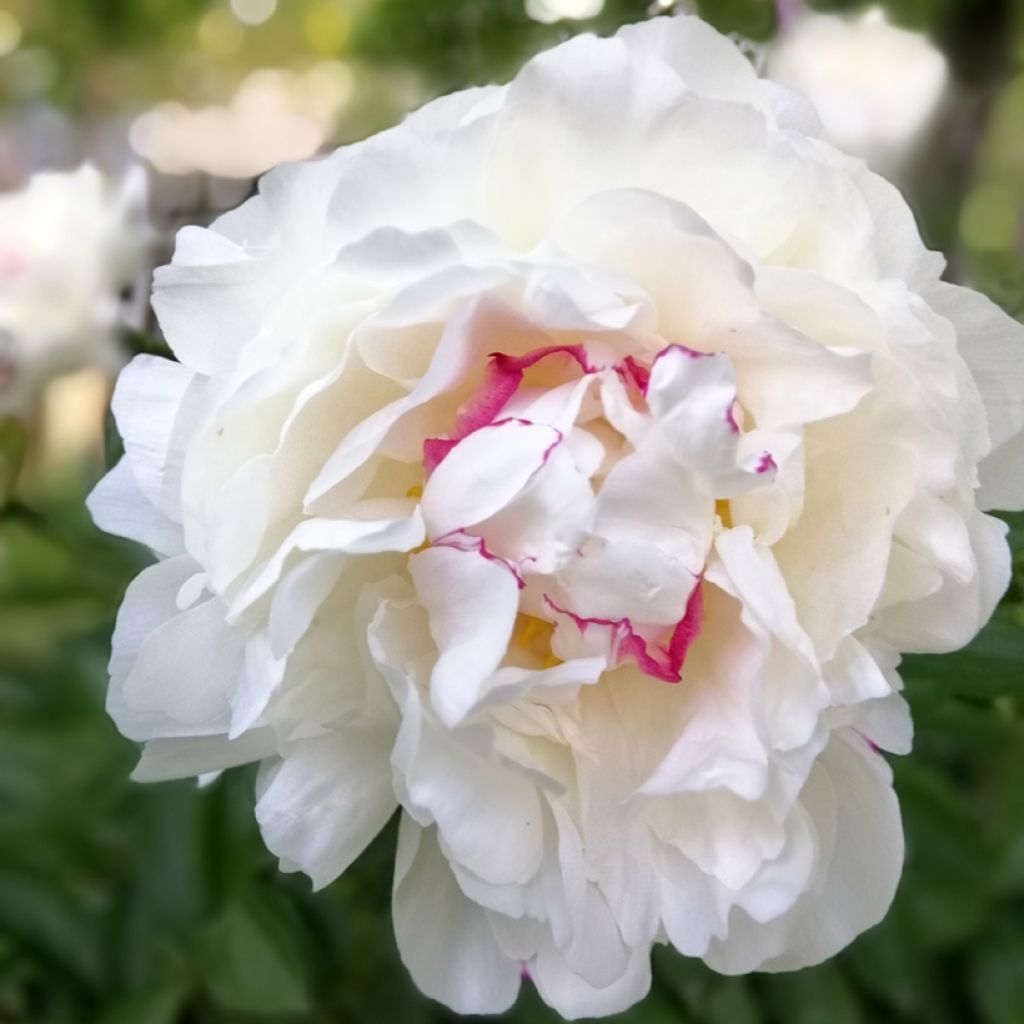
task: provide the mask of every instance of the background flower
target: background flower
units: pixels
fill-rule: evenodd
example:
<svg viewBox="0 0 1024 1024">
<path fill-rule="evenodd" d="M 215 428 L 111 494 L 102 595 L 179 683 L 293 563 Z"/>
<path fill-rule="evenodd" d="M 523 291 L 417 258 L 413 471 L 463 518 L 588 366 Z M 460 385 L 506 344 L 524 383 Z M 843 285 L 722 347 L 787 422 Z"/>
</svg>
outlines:
<svg viewBox="0 0 1024 1024">
<path fill-rule="evenodd" d="M 115 334 L 124 291 L 140 273 L 146 240 L 141 179 L 136 175 L 118 191 L 93 167 L 84 166 L 73 173 L 37 173 L 21 191 L 0 196 L 0 416 L 23 415 L 33 408 L 45 384 L 55 375 L 95 365 L 113 372 L 122 360 Z"/>
<path fill-rule="evenodd" d="M 654 21 L 605 41 L 584 36 L 530 62 L 509 87 L 472 90 L 431 103 L 390 133 L 265 178 L 258 196 L 205 231 L 184 229 L 171 265 L 158 271 L 154 305 L 179 364 L 142 356 L 122 376 L 113 405 L 127 454 L 90 499 L 98 523 L 165 556 L 130 586 L 114 637 L 108 708 L 124 734 L 149 743 L 135 777 L 159 780 L 261 760 L 256 815 L 270 850 L 321 885 L 338 876 L 401 806 L 393 908 L 399 951 L 421 989 L 461 1012 L 498 1012 L 513 1003 L 524 966 L 544 1000 L 568 1017 L 618 1012 L 647 992 L 651 943 L 665 941 L 727 973 L 801 968 L 830 956 L 885 913 L 903 862 L 899 815 L 880 748 L 905 753 L 911 736 L 897 668 L 901 653 L 955 650 L 985 624 L 1010 577 L 1005 525 L 983 510 L 1024 505 L 1017 473 L 1024 416 L 1024 331 L 979 294 L 940 283 L 942 260 L 925 248 L 897 191 L 815 136 L 815 118 L 798 97 L 758 78 L 735 47 L 695 18 Z"/>
<path fill-rule="evenodd" d="M 925 131 L 932 126 L 948 86 L 947 58 L 925 35 L 892 24 L 883 8 L 873 7 L 851 17 L 799 11 L 771 46 L 765 63 L 768 76 L 804 94 L 812 103 L 830 140 L 846 152 L 866 158 L 878 171 L 897 174 L 916 153 Z"/>
</svg>

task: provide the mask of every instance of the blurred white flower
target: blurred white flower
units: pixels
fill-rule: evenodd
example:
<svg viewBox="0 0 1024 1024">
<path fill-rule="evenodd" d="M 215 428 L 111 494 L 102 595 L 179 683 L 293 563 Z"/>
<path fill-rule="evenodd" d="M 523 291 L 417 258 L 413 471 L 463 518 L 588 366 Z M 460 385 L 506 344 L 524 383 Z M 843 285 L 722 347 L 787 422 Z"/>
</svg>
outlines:
<svg viewBox="0 0 1024 1024">
<path fill-rule="evenodd" d="M 812 103 L 830 140 L 847 152 L 867 159 L 875 168 L 894 173 L 907 158 L 934 117 L 945 94 L 949 76 L 946 58 L 924 34 L 892 26 L 882 8 L 871 8 L 856 17 L 799 13 L 769 48 L 766 67 L 767 76 L 804 94 Z"/>
<path fill-rule="evenodd" d="M 302 74 L 282 69 L 262 69 L 249 73 L 227 106 L 210 106 L 195 111 L 179 103 L 165 103 L 135 119 L 130 136 L 133 149 L 165 174 L 185 174 L 195 171 L 226 177 L 251 178 L 282 162 L 310 157 L 324 145 L 337 118 L 352 97 L 355 83 L 352 70 L 340 61 L 323 61 Z"/>
<path fill-rule="evenodd" d="M 759 78 L 731 42 L 692 17 L 651 21 L 605 40 L 583 35 L 531 61 L 509 86 L 470 90 L 429 104 L 398 127 L 318 162 L 282 168 L 263 178 L 259 195 L 212 226 L 181 231 L 173 263 L 157 272 L 155 307 L 178 362 L 140 357 L 122 374 L 113 405 L 127 453 L 90 499 L 102 527 L 147 543 L 163 557 L 130 585 L 114 636 L 108 708 L 123 733 L 148 743 L 135 777 L 154 781 L 261 760 L 256 814 L 269 849 L 320 887 L 338 876 L 400 807 L 394 923 L 403 960 L 424 992 L 461 1012 L 500 1012 L 514 1001 L 524 967 L 544 999 L 567 1017 L 617 1013 L 647 991 L 651 944 L 664 941 L 724 972 L 795 969 L 830 956 L 886 913 L 904 861 L 899 812 L 881 749 L 907 751 L 912 732 L 896 669 L 902 651 L 945 651 L 967 642 L 990 614 L 1010 574 L 1004 525 L 981 509 L 1024 506 L 1024 330 L 976 293 L 941 283 L 942 258 L 925 250 L 900 194 L 864 166 L 813 135 L 814 118 L 799 97 Z"/>
<path fill-rule="evenodd" d="M 138 275 L 147 239 L 144 221 L 143 182 L 138 168 L 118 190 L 95 169 L 85 165 L 72 173 L 36 173 L 21 191 L 0 195 L 0 415 L 22 415 L 33 407 L 43 386 L 54 375 L 91 365 L 114 370 L 122 362 L 115 337 L 122 292 Z"/>
</svg>

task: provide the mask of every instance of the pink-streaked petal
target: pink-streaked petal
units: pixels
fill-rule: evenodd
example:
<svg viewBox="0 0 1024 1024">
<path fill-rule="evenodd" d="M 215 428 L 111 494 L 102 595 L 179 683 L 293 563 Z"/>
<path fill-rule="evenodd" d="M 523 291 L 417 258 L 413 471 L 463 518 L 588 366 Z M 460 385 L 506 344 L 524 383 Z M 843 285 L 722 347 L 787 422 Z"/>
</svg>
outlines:
<svg viewBox="0 0 1024 1024">
<path fill-rule="evenodd" d="M 420 503 L 429 538 L 434 539 L 474 525 L 496 514 L 515 498 L 544 464 L 550 453 L 561 442 L 562 434 L 553 428 L 517 420 L 506 420 L 481 428 L 459 442 L 436 469 L 427 482 Z"/>
<path fill-rule="evenodd" d="M 651 640 L 639 631 L 639 627 L 628 619 L 613 619 L 581 616 L 556 604 L 550 597 L 545 597 L 544 602 L 548 611 L 556 620 L 556 629 L 552 643 L 556 654 L 565 649 L 560 644 L 565 629 L 576 629 L 580 637 L 606 650 L 611 663 L 616 665 L 631 658 L 643 673 L 664 682 L 677 683 L 681 681 L 683 667 L 689 647 L 700 631 L 703 619 L 701 588 L 699 584 L 693 588 L 683 616 L 666 636 L 663 629 L 660 641 Z"/>
<path fill-rule="evenodd" d="M 491 425 L 500 417 L 510 401 L 520 388 L 526 370 L 543 360 L 553 357 L 575 362 L 579 370 L 586 374 L 593 372 L 584 345 L 554 345 L 536 348 L 522 356 L 513 356 L 502 353 L 492 353 L 483 380 L 477 390 L 459 411 L 453 428 L 448 437 L 427 439 L 424 443 L 424 466 L 428 477 L 448 455 L 457 443 L 483 427 Z"/>
</svg>

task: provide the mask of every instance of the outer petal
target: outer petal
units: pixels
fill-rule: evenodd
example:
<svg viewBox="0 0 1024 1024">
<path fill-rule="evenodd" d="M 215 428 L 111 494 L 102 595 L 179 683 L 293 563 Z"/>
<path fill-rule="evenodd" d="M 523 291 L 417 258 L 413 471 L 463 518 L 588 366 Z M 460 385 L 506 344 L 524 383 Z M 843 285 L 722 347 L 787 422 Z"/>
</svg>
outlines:
<svg viewBox="0 0 1024 1024">
<path fill-rule="evenodd" d="M 134 473 L 132 460 L 126 454 L 97 484 L 87 499 L 87 506 L 96 525 L 105 532 L 140 542 L 163 556 L 172 556 L 184 553 L 182 528 L 148 501 L 139 488 Z"/>
<path fill-rule="evenodd" d="M 1018 509 L 1024 507 L 1024 356 L 1024 326 L 1011 318 L 980 293 L 967 288 L 939 282 L 924 295 L 935 310 L 952 321 L 957 332 L 958 348 L 977 382 L 988 418 L 993 453 L 980 465 L 981 487 L 978 498 L 980 508 Z"/>
<path fill-rule="evenodd" d="M 277 751 L 276 738 L 272 730 L 265 728 L 247 732 L 235 740 L 229 740 L 224 736 L 170 738 L 151 740 L 145 746 L 140 760 L 130 777 L 136 782 L 154 782 L 193 777 L 272 757 Z"/>
<path fill-rule="evenodd" d="M 595 987 L 571 970 L 556 948 L 549 942 L 529 964 L 530 975 L 544 1001 L 566 1019 L 609 1016 L 625 1010 L 642 999 L 649 992 L 651 981 L 650 946 L 630 950 L 626 969 L 619 979 L 604 987 Z"/>
<path fill-rule="evenodd" d="M 378 833 L 397 807 L 389 773 L 390 731 L 355 726 L 297 743 L 262 779 L 255 813 L 266 845 L 282 862 L 282 868 L 302 869 L 311 879 L 316 890 L 338 877 Z"/>
<path fill-rule="evenodd" d="M 940 577 L 940 586 L 928 596 L 888 607 L 878 615 L 875 634 L 903 652 L 940 653 L 955 650 L 969 643 L 990 617 L 1009 584 L 1011 573 L 1010 551 L 1006 542 L 1007 526 L 1002 520 L 976 512 L 967 522 L 974 571 L 964 580 L 951 575 Z"/>
<path fill-rule="evenodd" d="M 815 769 L 801 799 L 818 831 L 819 880 L 788 915 L 769 925 L 755 925 L 743 913 L 733 912 L 728 939 L 713 942 L 705 961 L 724 974 L 736 974 L 758 969 L 773 971 L 795 970 L 826 960 L 883 917 L 892 900 L 902 870 L 904 847 L 899 810 L 886 764 L 857 733 L 840 733 L 833 739 Z"/>
<path fill-rule="evenodd" d="M 200 567 L 190 558 L 184 555 L 150 565 L 129 586 L 117 618 L 112 644 L 107 710 L 123 734 L 138 741 L 164 737 L 205 736 L 228 732 L 229 696 L 242 664 L 242 637 L 234 634 L 224 625 L 224 617 L 215 599 L 181 614 L 177 604 L 179 592 Z"/>
<path fill-rule="evenodd" d="M 175 616 L 154 629 L 141 644 L 137 660 L 124 681 L 122 693 L 125 704 L 133 711 L 140 714 L 166 716 L 169 729 L 185 735 L 201 735 L 228 731 L 231 698 L 243 667 L 244 635 L 241 629 L 226 625 L 224 605 L 217 599 L 212 598 Z M 137 738 L 154 738 L 160 733 L 150 733 Z"/>
<path fill-rule="evenodd" d="M 393 896 L 393 919 L 400 956 L 420 990 L 457 1012 L 467 1014 L 499 1013 L 511 1007 L 519 990 L 521 965 L 503 953 L 490 927 L 487 911 L 462 894 L 439 848 L 433 830 L 423 830 L 404 814 L 401 820 Z"/>
<path fill-rule="evenodd" d="M 214 222 L 209 230 L 186 226 L 178 235 L 173 261 L 155 272 L 153 305 L 171 347 L 183 364 L 205 375 L 232 370 L 246 347 L 272 320 L 274 312 L 304 272 L 308 272 L 323 253 L 325 210 L 347 156 L 342 154 L 326 160 L 284 165 L 264 176 L 259 183 L 260 194 Z"/>
<path fill-rule="evenodd" d="M 183 366 L 170 360 L 147 355 L 138 355 L 120 374 L 112 400 L 112 409 L 140 490 L 153 505 L 178 518 L 176 489 L 180 485 L 181 453 L 172 448 L 178 418 L 186 411 L 197 382 L 195 375 Z"/>
</svg>

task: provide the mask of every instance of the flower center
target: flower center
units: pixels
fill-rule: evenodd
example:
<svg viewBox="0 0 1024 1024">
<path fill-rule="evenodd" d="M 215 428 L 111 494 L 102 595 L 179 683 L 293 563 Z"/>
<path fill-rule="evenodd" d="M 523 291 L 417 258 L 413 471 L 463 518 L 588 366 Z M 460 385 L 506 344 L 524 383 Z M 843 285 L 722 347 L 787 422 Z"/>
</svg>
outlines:
<svg viewBox="0 0 1024 1024">
<path fill-rule="evenodd" d="M 408 492 L 420 500 L 429 546 L 453 549 L 497 565 L 514 579 L 519 595 L 515 624 L 510 633 L 509 658 L 527 656 L 543 668 L 581 657 L 604 657 L 611 668 L 627 660 L 655 679 L 678 683 L 689 646 L 701 630 L 701 578 L 718 519 L 727 529 L 732 525 L 728 498 L 770 481 L 776 467 L 771 456 L 741 431 L 733 414 L 736 399 L 735 378 L 727 357 L 668 345 L 650 362 L 616 355 L 595 343 L 541 347 L 521 356 L 493 354 L 479 388 L 459 410 L 449 436 L 429 438 L 423 443 L 425 484 Z"/>
</svg>

